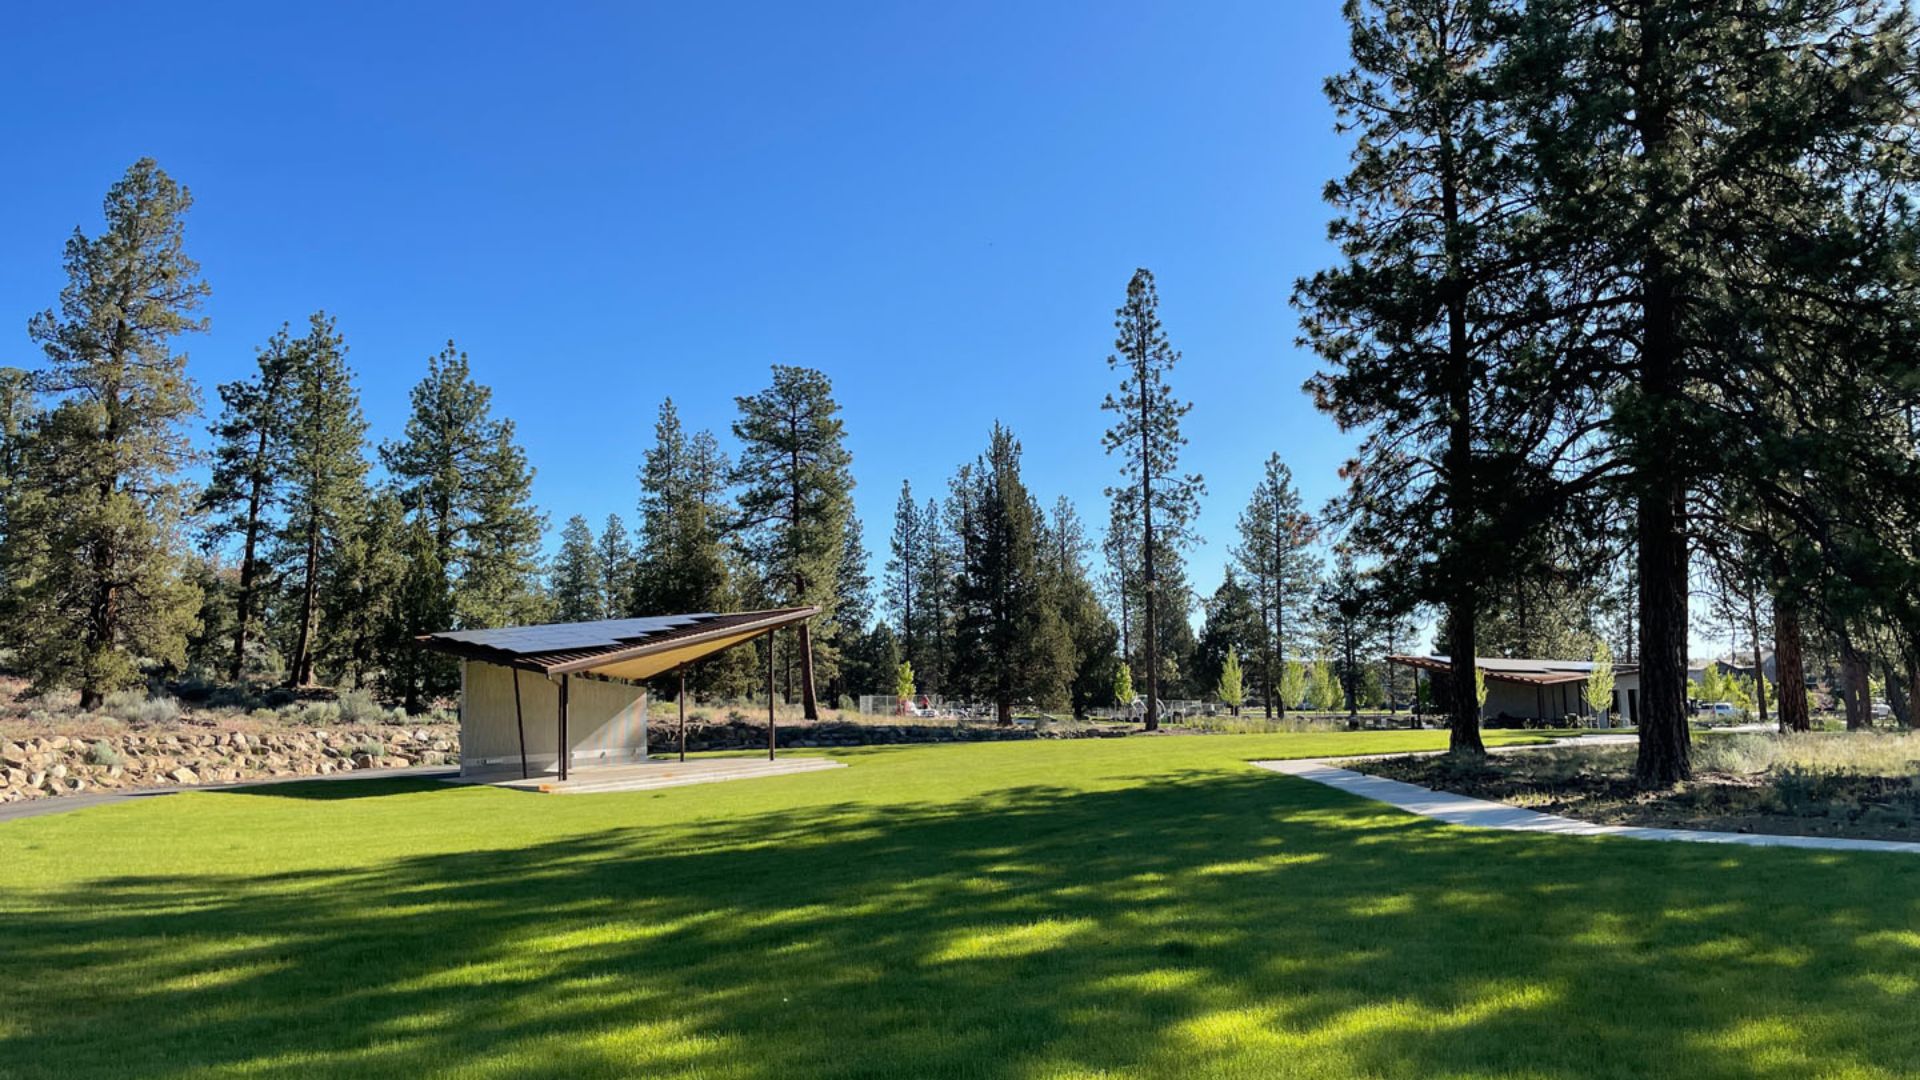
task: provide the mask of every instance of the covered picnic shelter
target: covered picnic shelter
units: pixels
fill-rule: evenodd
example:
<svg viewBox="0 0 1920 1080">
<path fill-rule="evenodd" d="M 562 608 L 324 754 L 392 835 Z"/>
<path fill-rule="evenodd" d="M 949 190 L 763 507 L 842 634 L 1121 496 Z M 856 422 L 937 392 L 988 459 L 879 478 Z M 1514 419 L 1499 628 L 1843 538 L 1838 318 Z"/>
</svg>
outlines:
<svg viewBox="0 0 1920 1080">
<path fill-rule="evenodd" d="M 460 658 L 461 667 L 459 714 L 462 777 L 515 772 L 527 779 L 537 770 L 567 781 L 575 766 L 629 764 L 648 760 L 646 680 L 678 674 L 682 752 L 684 757 L 686 667 L 705 657 L 803 623 L 820 611 L 815 606 L 736 613 L 701 613 L 432 633 L 415 639 L 421 647 Z M 768 673 L 768 759 L 775 753 L 774 676 L 770 659 Z"/>
</svg>

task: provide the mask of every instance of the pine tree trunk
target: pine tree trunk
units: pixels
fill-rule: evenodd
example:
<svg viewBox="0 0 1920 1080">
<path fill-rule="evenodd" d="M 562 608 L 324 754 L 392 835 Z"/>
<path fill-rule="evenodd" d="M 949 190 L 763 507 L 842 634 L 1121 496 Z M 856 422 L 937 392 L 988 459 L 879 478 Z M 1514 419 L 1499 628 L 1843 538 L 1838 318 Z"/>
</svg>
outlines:
<svg viewBox="0 0 1920 1080">
<path fill-rule="evenodd" d="M 1754 679 L 1758 717 L 1758 722 L 1765 724 L 1768 718 L 1767 683 L 1761 651 L 1760 625 L 1758 616 L 1757 595 L 1757 588 L 1747 594 L 1754 666 Z"/>
<path fill-rule="evenodd" d="M 1157 582 L 1153 531 L 1151 465 L 1149 434 L 1150 402 L 1145 370 L 1146 344 L 1143 340 L 1141 348 L 1142 363 L 1136 377 L 1140 389 L 1141 409 L 1141 459 L 1143 526 L 1143 555 L 1145 642 L 1147 701 L 1144 729 L 1150 732 L 1158 730 L 1159 720 L 1157 593 Z"/>
<path fill-rule="evenodd" d="M 1274 653 L 1278 680 L 1283 686 L 1286 667 L 1283 630 L 1284 620 L 1284 602 L 1280 599 L 1276 590 Z M 1279 719 L 1285 720 L 1289 706 L 1283 691 L 1275 695 L 1279 698 L 1277 705 L 1277 715 Z"/>
<path fill-rule="evenodd" d="M 1911 729 L 1920 730 L 1920 634 L 1910 638 L 1905 657 L 1907 687 L 1909 703 L 1908 724 Z"/>
<path fill-rule="evenodd" d="M 308 517 L 301 613 L 293 663 L 290 668 L 291 686 L 302 686 L 311 684 L 313 667 L 312 646 L 317 615 L 318 573 L 320 534 L 317 516 L 310 511 Z"/>
<path fill-rule="evenodd" d="M 1688 564 L 1687 540 L 1682 525 L 1683 491 L 1677 477 L 1664 480 L 1665 490 L 1643 494 L 1638 511 L 1638 548 L 1641 568 L 1639 606 L 1641 629 L 1640 727 L 1636 779 L 1644 787 L 1666 787 L 1691 777 L 1690 729 L 1686 703 L 1687 674 Z"/>
<path fill-rule="evenodd" d="M 816 722 L 819 718 L 819 709 L 814 682 L 814 664 L 810 625 L 804 621 L 799 624 L 798 635 L 801 692 L 804 718 Z"/>
<path fill-rule="evenodd" d="M 232 656 L 229 665 L 229 679 L 237 683 L 242 677 L 251 619 L 256 568 L 257 512 L 257 495 L 250 507 L 236 597 L 236 623 Z"/>
<path fill-rule="evenodd" d="M 1870 674 L 1867 660 L 1849 633 L 1843 630 L 1840 635 L 1840 650 L 1842 695 L 1845 711 L 1847 731 L 1868 730 L 1872 725 L 1870 698 Z"/>
<path fill-rule="evenodd" d="M 1884 684 L 1893 719 L 1898 724 L 1912 728 L 1912 713 L 1903 674 L 1899 667 L 1891 657 L 1884 657 L 1881 662 Z"/>
<path fill-rule="evenodd" d="M 1475 676 L 1476 664 L 1477 605 L 1466 590 L 1461 590 L 1466 599 L 1458 597 L 1448 606 L 1448 644 L 1451 673 L 1447 681 L 1449 724 L 1449 752 L 1456 754 L 1485 754 L 1480 725 L 1480 707 Z"/>
<path fill-rule="evenodd" d="M 1797 606 L 1782 596 L 1776 596 L 1774 603 L 1775 613 L 1775 648 L 1778 683 L 1778 711 L 1781 732 L 1805 732 L 1811 729 L 1804 666 L 1801 630 Z"/>
<path fill-rule="evenodd" d="M 1635 479 L 1638 483 L 1636 518 L 1639 583 L 1641 719 L 1635 779 L 1644 787 L 1665 787 L 1691 777 L 1690 733 L 1686 704 L 1688 631 L 1688 544 L 1685 528 L 1685 480 L 1673 462 L 1675 431 L 1665 429 L 1667 411 L 1684 398 L 1679 345 L 1681 283 L 1662 246 L 1666 239 L 1652 228 L 1642 241 L 1638 389 L 1641 397 Z M 1671 106 L 1664 96 L 1675 77 L 1669 70 L 1667 29 L 1650 15 L 1641 25 L 1639 85 L 1633 121 L 1642 137 L 1640 159 L 1659 170 L 1674 151 Z M 1656 182 L 1651 185 L 1645 217 L 1656 225 L 1672 224 L 1681 216 L 1680 197 Z"/>
</svg>

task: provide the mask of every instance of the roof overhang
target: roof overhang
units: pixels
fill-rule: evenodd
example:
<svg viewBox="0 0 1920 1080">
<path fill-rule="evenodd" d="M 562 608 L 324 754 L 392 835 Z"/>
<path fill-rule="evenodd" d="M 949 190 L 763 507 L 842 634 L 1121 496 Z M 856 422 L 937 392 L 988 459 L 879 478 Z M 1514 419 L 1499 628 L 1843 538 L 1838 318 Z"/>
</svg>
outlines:
<svg viewBox="0 0 1920 1080">
<path fill-rule="evenodd" d="M 1536 670 L 1493 669 L 1480 665 L 1476 665 L 1486 680 L 1492 682 L 1506 682 L 1537 686 L 1548 686 L 1587 682 L 1591 674 L 1587 671 L 1560 671 L 1543 668 Z M 1386 656 L 1387 662 L 1443 674 L 1450 674 L 1453 670 L 1450 660 L 1434 657 L 1403 655 Z M 1614 668 L 1616 674 L 1636 674 L 1638 669 L 1637 665 L 1624 665 Z"/>
<path fill-rule="evenodd" d="M 415 639 L 420 647 L 470 660 L 488 662 L 549 675 L 592 674 L 614 679 L 635 680 L 650 678 L 776 630 L 803 623 L 821 612 L 817 606 L 729 614 L 684 616 L 687 624 L 588 647 L 539 650 L 524 650 L 488 643 L 487 634 L 461 631 L 422 635 Z M 500 636 L 507 639 L 509 632 L 533 628 L 502 628 Z"/>
</svg>

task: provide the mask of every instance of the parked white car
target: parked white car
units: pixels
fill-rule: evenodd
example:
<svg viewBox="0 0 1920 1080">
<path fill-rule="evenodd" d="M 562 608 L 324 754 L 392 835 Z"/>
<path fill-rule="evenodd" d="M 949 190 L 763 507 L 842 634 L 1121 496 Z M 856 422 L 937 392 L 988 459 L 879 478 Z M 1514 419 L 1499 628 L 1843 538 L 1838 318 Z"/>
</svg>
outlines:
<svg viewBox="0 0 1920 1080">
<path fill-rule="evenodd" d="M 1713 719 L 1732 719 L 1737 717 L 1740 711 L 1733 703 L 1721 701 L 1708 704 L 1701 711 Z"/>
<path fill-rule="evenodd" d="M 1875 701 L 1871 707 L 1871 715 L 1876 720 L 1887 719 L 1891 717 L 1892 712 L 1890 705 L 1884 701 Z"/>
</svg>

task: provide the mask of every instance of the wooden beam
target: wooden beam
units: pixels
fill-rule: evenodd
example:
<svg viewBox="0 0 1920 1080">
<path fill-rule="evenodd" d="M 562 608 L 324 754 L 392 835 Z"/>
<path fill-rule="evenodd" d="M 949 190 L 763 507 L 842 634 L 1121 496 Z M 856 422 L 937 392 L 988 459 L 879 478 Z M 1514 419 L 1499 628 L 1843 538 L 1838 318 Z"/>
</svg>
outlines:
<svg viewBox="0 0 1920 1080">
<path fill-rule="evenodd" d="M 774 646 L 775 638 L 773 629 L 767 632 L 768 651 L 767 682 L 768 712 L 768 758 L 771 762 L 775 757 L 776 733 L 775 708 L 775 669 Z"/>
<path fill-rule="evenodd" d="M 563 674 L 558 677 L 558 707 L 557 712 L 559 747 L 558 761 L 559 779 L 563 782 L 569 778 L 571 753 L 569 734 L 569 677 Z"/>
<path fill-rule="evenodd" d="M 521 695 L 520 672 L 518 668 L 511 668 L 514 687 L 514 694 L 516 713 L 516 726 L 518 735 L 520 759 L 523 779 L 529 778 L 530 774 L 527 758 Z"/>
<path fill-rule="evenodd" d="M 686 697 L 686 677 L 684 664 L 678 669 L 679 677 L 679 682 L 677 699 L 679 708 L 679 726 L 678 731 L 679 753 L 679 761 L 684 763 L 686 755 L 686 726 L 687 720 Z"/>
</svg>

